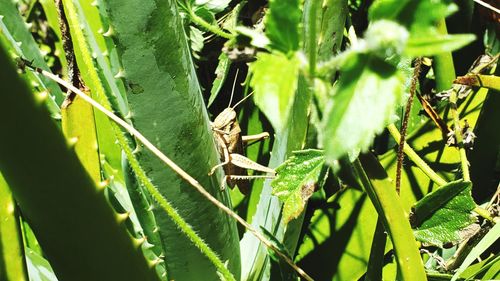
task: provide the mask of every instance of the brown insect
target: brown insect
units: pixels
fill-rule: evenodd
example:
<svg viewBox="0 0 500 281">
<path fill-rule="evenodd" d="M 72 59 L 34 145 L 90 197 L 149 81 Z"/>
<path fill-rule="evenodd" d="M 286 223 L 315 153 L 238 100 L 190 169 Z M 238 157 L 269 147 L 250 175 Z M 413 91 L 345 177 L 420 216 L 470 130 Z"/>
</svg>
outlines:
<svg viewBox="0 0 500 281">
<path fill-rule="evenodd" d="M 220 113 L 211 124 L 212 129 L 219 153 L 221 163 L 213 167 L 209 173 L 209 176 L 213 174 L 218 167 L 223 167 L 226 176 L 223 185 L 224 189 L 226 184 L 233 189 L 236 184 L 243 194 L 247 195 L 249 192 L 249 187 L 248 180 L 262 178 L 274 178 L 275 171 L 272 169 L 257 163 L 244 156 L 244 144 L 253 141 L 260 141 L 269 137 L 269 133 L 265 132 L 256 135 L 246 136 L 241 136 L 241 129 L 238 122 L 235 108 L 242 102 L 252 94 L 244 98 L 232 107 L 231 106 L 232 96 L 234 92 L 234 83 L 229 106 Z M 246 169 L 250 169 L 266 173 L 269 175 L 248 175 Z"/>
</svg>

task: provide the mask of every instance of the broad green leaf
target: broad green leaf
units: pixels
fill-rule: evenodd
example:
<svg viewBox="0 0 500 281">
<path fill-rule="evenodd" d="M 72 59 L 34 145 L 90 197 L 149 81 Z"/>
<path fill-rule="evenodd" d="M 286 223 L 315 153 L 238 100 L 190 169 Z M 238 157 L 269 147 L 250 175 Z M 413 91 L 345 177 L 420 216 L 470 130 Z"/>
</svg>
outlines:
<svg viewBox="0 0 500 281">
<path fill-rule="evenodd" d="M 340 78 L 334 89 L 324 114 L 323 123 L 324 133 L 323 137 L 326 159 L 330 164 L 347 154 L 357 150 L 366 151 L 372 143 L 375 136 L 383 130 L 387 124 L 393 120 L 395 109 L 402 97 L 403 91 L 403 82 L 400 74 L 395 67 L 373 56 L 358 54 L 342 69 Z"/>
<path fill-rule="evenodd" d="M 255 102 L 272 124 L 276 132 L 282 132 L 288 119 L 297 86 L 299 67 L 299 62 L 297 58 L 288 58 L 282 54 L 278 53 L 266 54 L 268 53 L 262 53 L 257 56 L 257 60 L 249 66 L 252 76 L 250 83 L 255 92 L 254 97 Z"/>
<path fill-rule="evenodd" d="M 269 11 L 265 18 L 266 36 L 270 39 L 272 48 L 282 52 L 285 54 L 298 50 L 300 38 L 299 31 L 299 24 L 301 20 L 300 0 L 271 0 L 269 4 Z"/>
<path fill-rule="evenodd" d="M 416 239 L 424 243 L 440 247 L 449 243 L 455 244 L 469 237 L 464 237 L 466 228 L 476 221 L 471 212 L 476 206 L 471 196 L 471 182 L 460 181 L 449 182 L 448 184 L 427 195 L 415 204 L 413 215 L 409 218 L 412 222 Z"/>
<path fill-rule="evenodd" d="M 25 83 L 21 80 L 3 48 L 0 48 L 0 121 L 5 137 L 0 138 L 0 169 L 24 215 L 35 233 L 54 270 L 61 280 L 71 280 L 77 276 L 81 280 L 160 280 L 141 252 L 137 250 L 137 242 L 127 231 L 122 218 L 110 206 L 101 189 L 98 188 L 82 166 L 75 153 L 68 145 L 65 138 L 49 116 L 48 111 L 42 102 L 35 100 Z M 92 260 L 92 266 L 87 265 Z"/>
<path fill-rule="evenodd" d="M 293 152 L 292 156 L 276 169 L 277 175 L 275 179 L 270 183 L 273 188 L 273 195 L 277 196 L 284 204 L 283 211 L 284 220 L 287 224 L 291 220 L 297 218 L 304 208 L 309 198 L 317 188 L 324 162 L 324 152 L 320 150 L 305 150 L 303 151 L 297 151 Z"/>
<path fill-rule="evenodd" d="M 462 34 L 460 35 L 431 35 L 427 37 L 422 37 L 410 38 L 407 44 L 405 51 L 406 55 L 415 57 L 420 56 L 430 56 L 435 55 L 440 53 L 449 52 L 459 49 L 467 45 L 476 39 L 475 35 L 471 34 Z"/>
<path fill-rule="evenodd" d="M 127 87 L 127 96 L 135 128 L 139 130 L 173 161 L 186 171 L 219 200 L 228 204 L 228 191 L 221 192 L 217 177 L 208 177 L 208 172 L 217 163 L 219 158 L 209 126 L 209 121 L 182 25 L 182 20 L 178 14 L 175 1 L 135 0 L 125 2 L 118 0 L 105 1 L 110 24 L 115 32 L 113 36 L 124 72 L 123 82 Z M 227 267 L 235 276 L 239 276 L 240 266 L 240 256 L 238 244 L 238 235 L 235 222 L 218 209 L 189 184 L 148 151 L 142 151 L 136 155 L 147 176 L 165 198 L 170 202 L 180 215 L 219 256 L 221 260 L 228 261 Z M 165 252 L 165 260 L 170 278 L 178 280 L 219 280 L 214 264 L 208 259 L 177 226 L 161 207 L 154 206 L 153 210 Z"/>
</svg>

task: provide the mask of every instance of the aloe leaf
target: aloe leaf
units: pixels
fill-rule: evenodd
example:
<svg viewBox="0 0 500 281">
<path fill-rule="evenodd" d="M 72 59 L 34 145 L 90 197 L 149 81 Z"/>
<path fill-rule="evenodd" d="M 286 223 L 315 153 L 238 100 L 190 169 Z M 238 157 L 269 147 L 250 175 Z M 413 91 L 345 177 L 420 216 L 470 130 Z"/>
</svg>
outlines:
<svg viewBox="0 0 500 281">
<path fill-rule="evenodd" d="M 59 130 L 50 118 L 42 100 L 36 101 L 26 86 L 18 76 L 2 47 L 0 54 L 0 93 L 2 101 L 0 105 L 0 119 L 6 137 L 0 138 L 0 169 L 12 190 L 14 197 L 36 234 L 39 241 L 60 280 L 159 280 L 154 270 L 144 257 L 140 249 L 140 243 L 131 238 L 126 229 L 123 218 L 112 210 L 101 190 L 85 171 L 83 167 Z M 87 266 L 89 261 L 93 263 L 92 267 Z"/>
<path fill-rule="evenodd" d="M 61 110 L 62 118 L 62 129 L 67 139 L 75 142 L 74 147 L 79 159 L 94 182 L 99 182 L 101 179 L 101 170 L 98 152 L 97 139 L 92 106 L 77 96 L 73 101 L 65 103 Z"/>
<path fill-rule="evenodd" d="M 76 58 L 79 65 L 95 65 L 91 70 L 84 67 L 80 67 L 81 74 L 84 81 L 94 80 L 94 83 L 100 81 L 100 86 L 106 90 L 102 93 L 97 93 L 95 97 L 98 102 L 105 103 L 101 101 L 107 98 L 113 107 L 121 116 L 128 117 L 129 113 L 121 80 L 117 79 L 121 74 L 119 70 L 114 73 L 107 60 L 105 54 L 111 57 L 111 61 L 113 61 L 112 55 L 115 54 L 114 50 L 98 31 L 103 32 L 101 22 L 99 19 L 99 11 L 87 1 L 64 0 L 64 8 L 67 16 L 71 31 Z M 112 30 L 109 26 L 107 31 L 102 34 L 109 36 L 112 34 Z M 97 77 L 92 73 L 97 72 Z M 91 58 L 86 58 L 89 54 Z M 93 63 L 87 62 L 89 59 Z M 100 122 L 98 121 L 98 127 Z"/>
<path fill-rule="evenodd" d="M 45 70 L 51 71 L 45 62 L 35 41 L 27 28 L 25 23 L 19 14 L 15 5 L 12 1 L 0 1 L 0 39 L 9 50 L 16 55 L 31 61 L 32 59 L 34 64 Z M 58 85 L 54 82 L 44 77 L 30 76 L 30 80 L 40 84 L 43 90 L 47 91 L 52 98 L 47 100 L 47 105 L 53 117 L 57 119 L 60 119 L 59 109 L 59 105 L 63 102 L 64 96 Z"/>
<path fill-rule="evenodd" d="M 124 72 L 123 81 L 127 88 L 127 97 L 133 118 L 133 125 L 182 168 L 189 172 L 200 184 L 221 201 L 228 203 L 228 192 L 220 192 L 220 183 L 214 178 L 206 175 L 217 162 L 218 157 L 208 123 L 208 117 L 204 105 L 179 15 L 176 9 L 174 1 L 120 1 L 110 0 L 105 2 L 110 25 L 114 31 L 112 38 L 115 42 Z M 225 215 L 153 155 L 147 151 L 140 151 L 136 156 L 148 177 L 166 199 L 172 203 L 179 213 L 220 257 L 224 261 L 228 261 L 228 267 L 235 276 L 239 276 L 240 260 L 238 248 L 238 236 L 235 222 Z M 155 207 L 154 211 L 165 252 L 165 258 L 170 278 L 181 280 L 219 280 L 214 266 L 177 227 L 162 209 Z"/>
<path fill-rule="evenodd" d="M 0 222 L 0 280 L 4 281 L 13 280 L 18 280 L 20 281 L 29 280 L 24 257 L 22 234 L 19 223 L 19 212 L 10 190 L 1 173 L 0 175 L 0 217 L 2 218 Z"/>
</svg>

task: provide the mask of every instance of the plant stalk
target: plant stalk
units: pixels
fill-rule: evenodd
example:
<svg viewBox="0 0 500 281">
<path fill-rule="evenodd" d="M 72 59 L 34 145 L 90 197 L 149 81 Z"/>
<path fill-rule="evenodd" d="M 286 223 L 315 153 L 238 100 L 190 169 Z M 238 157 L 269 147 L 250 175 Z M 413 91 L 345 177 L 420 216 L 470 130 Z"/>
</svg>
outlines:
<svg viewBox="0 0 500 281">
<path fill-rule="evenodd" d="M 403 151 L 408 157 L 411 160 L 434 182 L 440 186 L 447 184 L 447 182 L 436 173 L 407 143 L 404 143 Z M 401 136 L 398 130 L 394 124 L 390 124 L 387 128 L 390 133 L 397 143 L 400 143 Z"/>
</svg>

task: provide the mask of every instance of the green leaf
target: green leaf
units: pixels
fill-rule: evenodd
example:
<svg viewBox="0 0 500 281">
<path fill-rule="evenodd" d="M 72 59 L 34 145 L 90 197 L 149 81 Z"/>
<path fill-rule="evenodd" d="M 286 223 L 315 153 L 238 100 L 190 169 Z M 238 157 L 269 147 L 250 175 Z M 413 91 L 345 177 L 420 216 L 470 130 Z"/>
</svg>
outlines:
<svg viewBox="0 0 500 281">
<path fill-rule="evenodd" d="M 326 109 L 323 123 L 324 133 L 323 137 L 326 159 L 330 164 L 347 154 L 357 150 L 366 151 L 373 141 L 375 135 L 381 132 L 387 124 L 393 120 L 394 112 L 402 97 L 403 91 L 403 83 L 400 74 L 395 67 L 373 56 L 360 54 L 353 56 L 343 69 L 338 84 L 334 87 L 333 92 Z"/>
<path fill-rule="evenodd" d="M 324 152 L 321 150 L 314 150 L 295 151 L 292 156 L 276 169 L 277 175 L 275 179 L 270 183 L 273 188 L 273 195 L 277 196 L 284 204 L 283 211 L 283 216 L 286 223 L 295 218 L 302 212 L 309 198 L 317 188 L 324 162 Z"/>
<path fill-rule="evenodd" d="M 36 235 L 54 270 L 61 280 L 70 280 L 75 278 L 83 280 L 160 280 L 137 247 L 137 242 L 127 231 L 122 218 L 110 206 L 102 191 L 89 176 L 56 125 L 50 117 L 48 111 L 41 101 L 35 99 L 25 83 L 21 80 L 3 48 L 0 48 L 0 120 L 4 136 L 0 140 L 0 169 L 23 213 Z M 92 260 L 92 266 L 87 265 Z"/>
<path fill-rule="evenodd" d="M 215 79 L 214 79 L 210 93 L 211 93 L 208 102 L 207 107 L 210 107 L 217 97 L 220 92 L 227 77 L 230 68 L 231 62 L 227 55 L 223 51 L 219 56 L 218 60 L 219 60 L 217 67 L 215 71 Z"/>
<path fill-rule="evenodd" d="M 254 97 L 255 102 L 270 121 L 277 133 L 281 132 L 284 128 L 288 118 L 291 106 L 293 102 L 297 86 L 299 66 L 299 62 L 297 58 L 288 58 L 284 55 L 279 53 L 274 53 L 270 54 L 262 53 L 257 56 L 257 60 L 249 66 L 252 76 L 250 83 L 255 92 Z"/>
<path fill-rule="evenodd" d="M 471 182 L 466 182 L 459 180 L 447 184 L 427 195 L 414 205 L 414 211 L 411 217 L 414 227 L 414 232 L 416 239 L 424 243 L 441 247 L 445 244 L 450 243 L 456 243 L 468 237 L 463 237 L 466 233 L 466 228 L 472 224 L 476 219 L 470 214 L 476 205 L 471 196 Z"/>
<path fill-rule="evenodd" d="M 437 20 L 445 17 L 457 10 L 457 6 L 453 4 L 449 4 L 451 1 L 441 0 L 378 0 L 373 3 L 369 10 L 369 17 L 370 21 L 385 19 L 396 21 L 401 24 L 407 27 L 410 31 L 414 32 L 421 33 L 432 28 Z"/>
<path fill-rule="evenodd" d="M 269 11 L 266 17 L 265 24 L 267 37 L 271 40 L 271 44 L 273 48 L 286 54 L 298 50 L 299 46 L 299 24 L 301 20 L 300 0 L 271 0 L 269 4 Z"/>
<path fill-rule="evenodd" d="M 204 187 L 221 201 L 228 204 L 228 193 L 220 191 L 220 184 L 216 177 L 206 175 L 219 159 L 210 129 L 208 117 L 183 29 L 181 19 L 176 9 L 176 1 L 138 0 L 125 1 L 109 0 L 106 3 L 110 23 L 115 31 L 114 39 L 125 74 L 123 80 L 128 87 L 127 96 L 135 128 L 139 130 L 178 165 L 184 169 Z M 218 255 L 222 261 L 229 261 L 227 267 L 235 276 L 239 276 L 240 266 L 239 239 L 235 221 L 228 217 L 185 181 L 147 150 L 137 154 L 137 159 L 151 181 L 179 214 Z M 179 280 L 219 280 L 214 264 L 207 258 L 179 228 L 163 209 L 155 206 L 153 210 L 164 249 L 169 278 Z M 142 89 L 139 93 L 136 88 Z"/>
<path fill-rule="evenodd" d="M 370 199 L 383 223 L 385 229 L 390 237 L 394 248 L 398 270 L 401 280 L 426 280 L 424 266 L 415 240 L 400 199 L 395 190 L 392 182 L 389 178 L 385 170 L 375 156 L 370 153 L 360 155 L 359 159 L 354 164 L 357 172 L 363 183 L 365 191 Z"/>
<path fill-rule="evenodd" d="M 439 35 L 423 37 L 418 37 L 410 38 L 407 44 L 405 51 L 406 55 L 415 57 L 420 56 L 430 56 L 435 55 L 440 53 L 449 52 L 459 49 L 467 45 L 476 39 L 475 35 L 471 34 L 458 34 L 456 35 Z"/>
<path fill-rule="evenodd" d="M 195 0 L 194 2 L 195 6 L 201 6 L 215 13 L 221 12 L 222 11 L 226 8 L 227 8 L 231 0 Z"/>
<path fill-rule="evenodd" d="M 204 41 L 205 39 L 201 30 L 194 26 L 189 26 L 189 35 L 190 47 L 192 51 L 193 57 L 197 58 L 195 59 L 200 59 L 199 55 L 202 50 L 204 46 Z"/>
<path fill-rule="evenodd" d="M 194 9 L 194 13 L 205 21 L 210 24 L 216 24 L 216 21 L 215 16 L 211 11 L 204 7 L 195 7 Z"/>
</svg>

